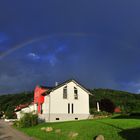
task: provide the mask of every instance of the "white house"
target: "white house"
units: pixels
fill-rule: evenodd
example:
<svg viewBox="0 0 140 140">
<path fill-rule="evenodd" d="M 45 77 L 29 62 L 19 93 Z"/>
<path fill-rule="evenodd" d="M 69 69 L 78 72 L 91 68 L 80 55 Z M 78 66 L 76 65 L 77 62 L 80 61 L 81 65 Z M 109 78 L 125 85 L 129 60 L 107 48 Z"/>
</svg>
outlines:
<svg viewBox="0 0 140 140">
<path fill-rule="evenodd" d="M 52 88 L 48 87 L 37 86 L 35 89 L 34 94 L 34 108 L 37 113 L 38 111 L 39 118 L 45 120 L 43 121 L 49 122 L 64 121 L 77 120 L 88 119 L 88 118 L 90 114 L 89 109 L 89 95 L 91 95 L 91 93 L 84 87 L 74 80 L 67 80 L 67 81 Z"/>
<path fill-rule="evenodd" d="M 36 109 L 37 110 L 36 108 L 35 110 L 35 105 L 33 104 L 31 104 L 26 107 L 24 107 L 18 110 L 15 109 L 17 117 L 17 119 L 19 119 L 23 117 L 24 115 L 24 113 L 28 113 L 33 112 L 34 114 Z"/>
</svg>

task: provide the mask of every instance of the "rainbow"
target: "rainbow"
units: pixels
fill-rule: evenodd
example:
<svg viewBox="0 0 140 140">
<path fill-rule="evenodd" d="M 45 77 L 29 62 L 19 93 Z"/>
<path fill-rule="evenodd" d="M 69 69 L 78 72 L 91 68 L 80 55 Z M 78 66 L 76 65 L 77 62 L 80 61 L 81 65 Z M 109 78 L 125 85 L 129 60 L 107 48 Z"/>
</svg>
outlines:
<svg viewBox="0 0 140 140">
<path fill-rule="evenodd" d="M 11 47 L 13 48 L 8 50 L 8 51 L 1 53 L 0 54 L 0 60 L 14 52 L 22 48 L 27 46 L 28 45 L 36 42 L 44 39 L 48 39 L 53 36 L 53 37 L 62 36 L 79 36 L 77 37 L 89 36 L 89 34 L 85 33 L 58 33 L 60 34 L 56 34 L 44 36 L 37 38 L 27 40 L 22 43 L 17 45 L 13 47 Z"/>
</svg>

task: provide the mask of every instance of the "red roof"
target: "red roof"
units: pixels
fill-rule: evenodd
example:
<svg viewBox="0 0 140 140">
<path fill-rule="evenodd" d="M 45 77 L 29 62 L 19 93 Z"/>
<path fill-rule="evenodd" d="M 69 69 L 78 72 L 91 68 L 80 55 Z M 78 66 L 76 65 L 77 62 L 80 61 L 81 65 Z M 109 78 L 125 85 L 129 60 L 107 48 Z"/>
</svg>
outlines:
<svg viewBox="0 0 140 140">
<path fill-rule="evenodd" d="M 15 111 L 18 111 L 29 106 L 31 103 L 27 103 L 25 104 L 21 104 L 17 106 L 16 105 Z"/>
</svg>

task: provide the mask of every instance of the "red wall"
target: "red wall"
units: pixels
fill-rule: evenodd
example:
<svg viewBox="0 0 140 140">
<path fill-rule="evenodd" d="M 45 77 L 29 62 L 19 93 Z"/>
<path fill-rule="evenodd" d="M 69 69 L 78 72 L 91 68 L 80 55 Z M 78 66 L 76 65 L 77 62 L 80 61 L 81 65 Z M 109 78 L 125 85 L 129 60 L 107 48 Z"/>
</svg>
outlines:
<svg viewBox="0 0 140 140">
<path fill-rule="evenodd" d="M 44 96 L 42 94 L 48 90 L 43 88 L 42 88 L 38 86 L 37 85 L 34 91 L 34 103 L 37 104 L 38 104 L 38 113 L 41 113 L 41 104 L 45 103 L 44 102 Z"/>
</svg>

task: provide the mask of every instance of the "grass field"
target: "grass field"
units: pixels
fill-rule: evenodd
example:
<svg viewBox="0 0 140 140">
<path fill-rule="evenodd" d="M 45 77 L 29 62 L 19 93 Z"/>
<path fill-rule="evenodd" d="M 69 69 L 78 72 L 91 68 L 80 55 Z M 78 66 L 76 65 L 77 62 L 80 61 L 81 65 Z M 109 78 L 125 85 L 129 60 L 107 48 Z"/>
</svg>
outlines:
<svg viewBox="0 0 140 140">
<path fill-rule="evenodd" d="M 35 137 L 41 140 L 85 140 L 94 140 L 94 137 L 100 134 L 104 135 L 105 139 L 106 140 L 135 140 L 135 139 L 139 140 L 140 138 L 140 119 L 135 119 L 131 118 L 131 119 L 124 118 L 120 119 L 116 118 L 115 119 L 111 118 L 107 118 L 103 119 L 90 120 L 78 121 L 69 122 L 49 123 L 44 123 L 34 127 L 28 128 L 24 128 L 20 129 L 20 130 L 33 137 Z M 51 132 L 46 132 L 41 130 L 42 127 L 52 127 L 53 129 L 53 131 Z M 71 133 L 73 132 L 78 133 L 78 136 L 74 138 L 68 135 Z M 55 130 L 58 130 L 56 129 L 61 129 L 61 131 L 60 133 L 56 133 Z"/>
</svg>

